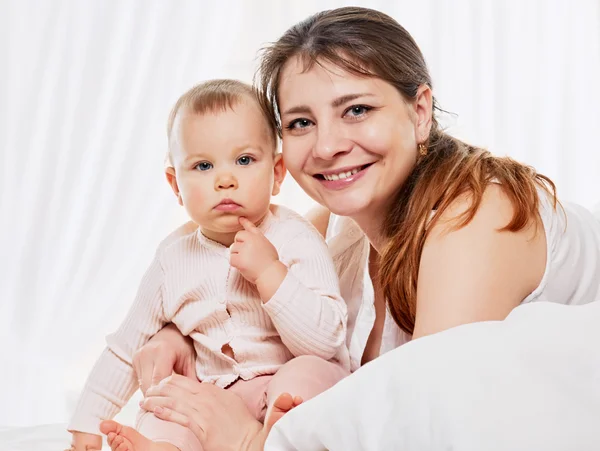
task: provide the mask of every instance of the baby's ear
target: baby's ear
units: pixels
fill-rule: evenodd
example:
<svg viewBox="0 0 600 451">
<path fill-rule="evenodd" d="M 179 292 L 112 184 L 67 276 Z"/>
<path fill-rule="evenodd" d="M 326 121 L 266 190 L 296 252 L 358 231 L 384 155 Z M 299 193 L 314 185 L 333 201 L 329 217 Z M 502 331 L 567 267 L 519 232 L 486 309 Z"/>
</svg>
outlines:
<svg viewBox="0 0 600 451">
<path fill-rule="evenodd" d="M 175 169 L 171 166 L 167 166 L 165 169 L 165 173 L 167 181 L 171 187 L 178 199 L 178 203 L 183 207 L 183 202 L 179 188 L 177 182 Z"/>
<path fill-rule="evenodd" d="M 274 182 L 272 192 L 272 196 L 277 195 L 280 191 L 282 184 L 286 174 L 286 170 L 284 162 L 281 153 L 279 153 L 274 156 Z"/>
</svg>

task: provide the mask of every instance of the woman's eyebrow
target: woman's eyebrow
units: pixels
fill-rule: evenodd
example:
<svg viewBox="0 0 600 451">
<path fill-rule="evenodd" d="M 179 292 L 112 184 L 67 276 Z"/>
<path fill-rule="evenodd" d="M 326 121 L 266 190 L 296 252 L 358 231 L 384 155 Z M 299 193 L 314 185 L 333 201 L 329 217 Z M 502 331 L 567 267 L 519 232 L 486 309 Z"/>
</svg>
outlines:
<svg viewBox="0 0 600 451">
<path fill-rule="evenodd" d="M 282 115 L 297 114 L 306 114 L 311 112 L 311 110 L 308 106 L 304 105 L 300 105 L 291 108 L 283 112 Z"/>
<path fill-rule="evenodd" d="M 336 108 L 344 104 L 354 100 L 361 97 L 368 97 L 373 96 L 373 94 L 367 93 L 359 93 L 355 94 L 350 94 L 341 96 L 333 100 L 331 104 L 333 108 Z"/>
<path fill-rule="evenodd" d="M 335 108 L 361 97 L 371 97 L 375 94 L 365 93 L 358 93 L 356 94 L 349 94 L 341 96 L 335 99 L 331 103 L 331 107 Z M 307 114 L 311 113 L 310 107 L 306 105 L 299 105 L 294 107 L 290 108 L 282 113 L 282 115 L 299 114 Z"/>
</svg>

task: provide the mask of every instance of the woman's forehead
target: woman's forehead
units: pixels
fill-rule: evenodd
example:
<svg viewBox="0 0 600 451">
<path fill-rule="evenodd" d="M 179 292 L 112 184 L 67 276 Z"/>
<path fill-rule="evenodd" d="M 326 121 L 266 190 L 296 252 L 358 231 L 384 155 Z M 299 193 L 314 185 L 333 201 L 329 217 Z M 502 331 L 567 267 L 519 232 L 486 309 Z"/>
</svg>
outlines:
<svg viewBox="0 0 600 451">
<path fill-rule="evenodd" d="M 281 112 L 291 104 L 302 103 L 311 98 L 315 100 L 328 102 L 340 96 L 356 94 L 384 95 L 390 88 L 394 89 L 391 85 L 380 78 L 375 76 L 367 76 L 354 73 L 345 68 L 328 61 L 318 61 L 308 66 L 306 61 L 299 57 L 294 57 L 287 62 L 281 73 L 278 94 L 278 101 Z"/>
<path fill-rule="evenodd" d="M 325 59 L 319 58 L 313 60 L 303 55 L 295 55 L 288 60 L 284 65 L 280 77 L 280 86 L 284 83 L 298 77 L 309 75 L 316 76 L 326 82 L 336 79 L 347 80 L 372 78 L 371 76 L 361 75 L 348 69 L 342 62 L 338 63 Z M 360 67 L 360 64 L 356 64 L 356 67 Z M 348 60 L 350 66 L 352 62 Z"/>
</svg>

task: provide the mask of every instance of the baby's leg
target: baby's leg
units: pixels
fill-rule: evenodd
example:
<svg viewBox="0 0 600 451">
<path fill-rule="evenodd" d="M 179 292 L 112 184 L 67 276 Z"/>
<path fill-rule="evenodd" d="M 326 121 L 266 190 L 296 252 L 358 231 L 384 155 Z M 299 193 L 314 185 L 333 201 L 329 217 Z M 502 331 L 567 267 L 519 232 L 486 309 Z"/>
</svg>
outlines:
<svg viewBox="0 0 600 451">
<path fill-rule="evenodd" d="M 108 442 L 113 451 L 149 451 L 203 451 L 200 443 L 195 435 L 187 428 L 177 424 L 156 418 L 153 413 L 141 410 L 138 416 L 136 429 L 121 425 L 113 421 L 104 421 L 101 425 L 101 431 L 107 436 Z"/>
<path fill-rule="evenodd" d="M 267 389 L 267 398 L 268 410 L 264 426 L 268 429 L 288 411 L 300 404 L 302 401 L 306 401 L 325 391 L 350 374 L 339 365 L 314 356 L 300 356 L 284 364 L 273 377 Z"/>
<path fill-rule="evenodd" d="M 158 418 L 151 412 L 141 410 L 137 419 L 136 429 L 154 442 L 163 445 L 167 445 L 171 446 L 170 450 L 191 451 L 202 451 L 202 447 L 198 439 L 192 431 L 188 428 L 175 423 L 163 420 Z"/>
<path fill-rule="evenodd" d="M 152 413 L 141 409 L 137 419 L 136 429 L 121 425 L 113 421 L 104 421 L 101 426 L 101 431 L 107 436 L 109 444 L 113 451 L 202 451 L 202 446 L 191 430 L 178 424 L 159 419 Z M 240 380 L 228 388 L 237 394 L 242 398 L 253 415 L 262 422 L 266 411 L 266 387 L 273 376 L 260 376 L 248 381 Z"/>
<path fill-rule="evenodd" d="M 250 412 L 258 421 L 263 422 L 264 420 L 267 408 L 267 403 L 266 396 L 267 388 L 273 377 L 272 375 L 268 375 L 264 376 L 258 376 L 248 381 L 239 380 L 226 389 L 231 391 L 241 397 Z"/>
</svg>

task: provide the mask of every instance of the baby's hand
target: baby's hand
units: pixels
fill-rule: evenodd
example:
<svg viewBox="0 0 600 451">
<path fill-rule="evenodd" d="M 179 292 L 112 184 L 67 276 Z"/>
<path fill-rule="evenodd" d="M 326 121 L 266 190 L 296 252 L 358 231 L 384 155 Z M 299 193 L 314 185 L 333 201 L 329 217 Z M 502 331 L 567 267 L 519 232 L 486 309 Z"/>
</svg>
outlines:
<svg viewBox="0 0 600 451">
<path fill-rule="evenodd" d="M 238 269 L 245 279 L 254 284 L 256 284 L 257 279 L 275 262 L 279 262 L 279 257 L 277 251 L 273 245 L 255 225 L 246 218 L 240 216 L 239 221 L 244 228 L 244 230 L 238 232 L 235 237 L 235 241 L 231 247 L 230 263 L 234 268 Z"/>
<path fill-rule="evenodd" d="M 75 431 L 77 432 L 73 432 L 72 437 L 71 447 L 68 451 L 100 451 L 102 448 L 102 436 L 88 433 L 79 432 Z"/>
</svg>

